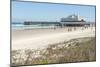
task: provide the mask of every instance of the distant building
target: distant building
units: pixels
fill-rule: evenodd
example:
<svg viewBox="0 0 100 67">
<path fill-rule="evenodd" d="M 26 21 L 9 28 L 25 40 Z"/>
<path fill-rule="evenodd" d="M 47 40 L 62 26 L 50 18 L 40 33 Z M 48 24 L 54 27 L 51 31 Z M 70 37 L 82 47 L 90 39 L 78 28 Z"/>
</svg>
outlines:
<svg viewBox="0 0 100 67">
<path fill-rule="evenodd" d="M 61 18 L 61 22 L 59 22 L 63 25 L 61 26 L 79 26 L 90 25 L 88 24 L 87 24 L 83 17 L 82 17 L 78 15 L 72 14 L 74 15 L 69 15 L 69 16 L 65 18 Z"/>
<path fill-rule="evenodd" d="M 84 18 L 78 15 L 72 14 L 74 15 L 70 15 L 66 18 L 61 18 L 61 22 L 85 22 Z"/>
</svg>

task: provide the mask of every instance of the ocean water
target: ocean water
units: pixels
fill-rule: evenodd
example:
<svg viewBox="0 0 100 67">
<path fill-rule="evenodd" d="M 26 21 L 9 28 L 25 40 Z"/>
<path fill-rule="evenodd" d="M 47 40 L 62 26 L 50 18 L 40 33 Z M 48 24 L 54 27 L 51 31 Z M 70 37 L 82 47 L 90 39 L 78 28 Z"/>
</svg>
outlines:
<svg viewBox="0 0 100 67">
<path fill-rule="evenodd" d="M 19 23 L 15 23 L 13 24 L 12 22 L 12 29 L 15 30 L 28 29 L 40 29 L 51 28 L 55 28 L 55 25 L 49 25 L 51 24 L 46 25 L 48 24 L 44 25 L 39 24 L 33 25 L 26 25 Z"/>
</svg>

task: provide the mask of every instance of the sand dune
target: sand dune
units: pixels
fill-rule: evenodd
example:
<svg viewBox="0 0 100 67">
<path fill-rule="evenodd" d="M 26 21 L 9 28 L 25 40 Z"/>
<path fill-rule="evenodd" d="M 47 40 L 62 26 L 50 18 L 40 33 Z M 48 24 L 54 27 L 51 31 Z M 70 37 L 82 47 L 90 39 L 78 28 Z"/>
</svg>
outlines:
<svg viewBox="0 0 100 67">
<path fill-rule="evenodd" d="M 42 29 L 36 30 L 20 30 L 12 31 L 12 50 L 23 49 L 39 49 L 47 47 L 49 44 L 58 43 L 63 41 L 72 39 L 76 38 L 87 37 L 94 37 L 95 35 L 95 30 L 90 28 L 82 30 L 79 28 L 78 30 L 74 31 L 68 32 L 66 28 L 61 28 L 63 29 L 48 29 L 40 30 Z"/>
</svg>

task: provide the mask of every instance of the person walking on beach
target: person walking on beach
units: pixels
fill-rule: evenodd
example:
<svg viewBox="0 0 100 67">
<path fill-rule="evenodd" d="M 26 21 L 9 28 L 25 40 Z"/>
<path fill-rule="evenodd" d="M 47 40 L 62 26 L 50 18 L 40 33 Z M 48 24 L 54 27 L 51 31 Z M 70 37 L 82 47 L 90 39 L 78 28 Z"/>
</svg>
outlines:
<svg viewBox="0 0 100 67">
<path fill-rule="evenodd" d="M 76 31 L 76 27 L 74 27 L 74 31 Z"/>
<path fill-rule="evenodd" d="M 69 27 L 68 29 L 68 33 L 70 31 Z"/>
</svg>

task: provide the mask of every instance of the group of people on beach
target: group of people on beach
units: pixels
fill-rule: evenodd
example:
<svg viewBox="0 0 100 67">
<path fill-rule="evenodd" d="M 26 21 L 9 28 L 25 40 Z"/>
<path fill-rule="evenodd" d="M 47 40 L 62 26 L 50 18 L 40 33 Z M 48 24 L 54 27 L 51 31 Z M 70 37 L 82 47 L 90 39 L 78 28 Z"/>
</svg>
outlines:
<svg viewBox="0 0 100 67">
<path fill-rule="evenodd" d="M 85 26 L 81 27 L 68 27 L 67 30 L 69 32 L 73 31 L 80 30 L 82 31 L 90 28 L 92 31 L 93 29 L 93 27 L 88 26 Z"/>
<path fill-rule="evenodd" d="M 67 27 L 65 26 L 60 28 L 64 28 L 69 32 L 75 31 L 78 30 L 84 31 L 83 30 L 89 29 L 93 30 L 93 27 L 95 26 L 86 26 L 74 27 Z M 58 27 L 53 28 L 56 29 L 60 27 Z"/>
</svg>

